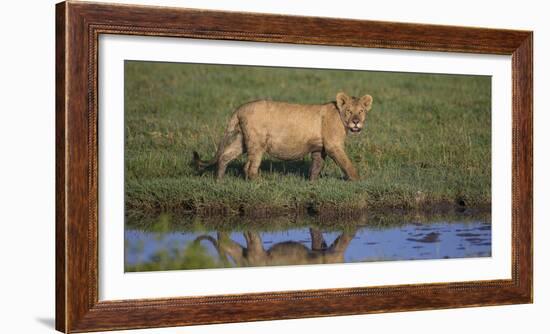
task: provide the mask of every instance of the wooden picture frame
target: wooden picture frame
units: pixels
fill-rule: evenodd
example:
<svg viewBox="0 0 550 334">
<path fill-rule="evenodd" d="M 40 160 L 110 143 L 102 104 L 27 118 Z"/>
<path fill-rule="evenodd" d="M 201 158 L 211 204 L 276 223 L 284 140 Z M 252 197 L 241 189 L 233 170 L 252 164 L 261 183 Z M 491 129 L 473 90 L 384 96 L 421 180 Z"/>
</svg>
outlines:
<svg viewBox="0 0 550 334">
<path fill-rule="evenodd" d="M 533 300 L 532 208 L 533 152 L 532 132 L 533 120 L 533 34 L 529 31 L 523 31 L 306 17 L 91 3 L 67 1 L 56 6 L 56 329 L 65 332 L 78 332 L 295 318 L 527 303 Z M 98 37 L 103 34 L 182 37 L 204 39 L 252 41 L 413 50 L 512 55 L 512 208 L 512 279 L 350 288 L 157 299 L 110 301 L 98 301 L 98 152 L 97 94 L 98 88 Z"/>
</svg>

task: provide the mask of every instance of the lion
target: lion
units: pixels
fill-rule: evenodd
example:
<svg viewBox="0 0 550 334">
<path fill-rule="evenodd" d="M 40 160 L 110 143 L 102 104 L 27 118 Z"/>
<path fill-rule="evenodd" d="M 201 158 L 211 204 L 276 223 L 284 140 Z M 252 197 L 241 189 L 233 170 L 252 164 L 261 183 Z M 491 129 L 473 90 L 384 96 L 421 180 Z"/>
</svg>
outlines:
<svg viewBox="0 0 550 334">
<path fill-rule="evenodd" d="M 264 249 L 262 239 L 259 232 L 248 231 L 242 233 L 247 247 L 242 247 L 239 243 L 231 239 L 228 232 L 217 232 L 217 239 L 209 235 L 202 235 L 197 237 L 193 242 L 198 243 L 204 240 L 210 241 L 217 251 L 220 259 L 224 260 L 231 259 L 237 267 L 254 266 L 293 265 L 318 264 L 339 263 L 345 262 L 344 255 L 349 246 L 356 234 L 356 229 L 352 229 L 344 231 L 328 246 L 320 230 L 314 228 L 310 228 L 311 247 L 307 247 L 301 243 L 296 241 L 286 241 L 277 243 L 268 249 Z"/>
<path fill-rule="evenodd" d="M 309 170 L 309 179 L 313 181 L 318 178 L 327 155 L 335 161 L 345 174 L 348 180 L 359 180 L 359 175 L 345 151 L 345 140 L 348 133 L 359 133 L 365 126 L 367 112 L 371 110 L 373 99 L 369 94 L 359 98 L 350 96 L 340 91 L 336 96 L 336 101 L 323 104 L 297 104 L 267 100 L 258 100 L 244 104 L 235 110 L 229 121 L 222 139 L 218 146 L 217 153 L 211 161 L 202 161 L 197 151 L 193 151 L 193 164 L 200 171 L 217 164 L 217 179 L 223 179 L 228 163 L 247 152 L 247 160 L 244 166 L 245 178 L 251 180 L 257 177 L 262 158 L 265 153 L 280 160 L 298 160 L 310 153 L 312 161 Z"/>
</svg>

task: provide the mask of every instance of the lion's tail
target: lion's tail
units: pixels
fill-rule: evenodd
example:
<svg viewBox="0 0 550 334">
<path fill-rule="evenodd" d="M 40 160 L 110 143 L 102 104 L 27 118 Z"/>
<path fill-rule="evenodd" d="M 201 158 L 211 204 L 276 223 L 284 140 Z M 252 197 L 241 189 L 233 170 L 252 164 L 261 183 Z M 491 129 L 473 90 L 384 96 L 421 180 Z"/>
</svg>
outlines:
<svg viewBox="0 0 550 334">
<path fill-rule="evenodd" d="M 206 235 L 200 235 L 202 236 L 198 236 L 194 241 L 194 243 L 199 243 L 203 240 L 207 240 L 210 242 L 211 242 L 214 247 L 218 248 L 218 241 L 214 238 L 212 236 Z"/>
<path fill-rule="evenodd" d="M 208 161 L 201 160 L 199 153 L 195 151 L 193 151 L 193 158 L 192 163 L 196 170 L 198 171 L 202 171 L 209 167 L 217 163 L 217 156 L 212 159 Z"/>
<path fill-rule="evenodd" d="M 207 161 L 201 160 L 199 153 L 197 151 L 193 151 L 193 158 L 192 163 L 197 171 L 203 171 L 211 166 L 215 165 L 218 161 L 224 150 L 226 146 L 237 133 L 240 132 L 239 121 L 237 114 L 235 113 L 231 118 L 227 126 L 223 137 L 218 146 L 216 154 L 211 160 Z"/>
</svg>

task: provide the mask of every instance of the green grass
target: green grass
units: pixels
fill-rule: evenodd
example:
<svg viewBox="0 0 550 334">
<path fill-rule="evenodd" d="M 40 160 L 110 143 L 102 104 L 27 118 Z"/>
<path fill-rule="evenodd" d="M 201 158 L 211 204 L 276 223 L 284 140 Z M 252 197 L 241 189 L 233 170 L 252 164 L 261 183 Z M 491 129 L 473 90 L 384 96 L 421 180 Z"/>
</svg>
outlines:
<svg viewBox="0 0 550 334">
<path fill-rule="evenodd" d="M 491 146 L 490 77 L 353 71 L 341 71 L 142 62 L 128 61 L 125 66 L 125 175 L 126 207 L 128 212 L 177 211 L 199 214 L 240 214 L 292 212 L 347 212 L 360 208 L 427 208 L 443 204 L 463 203 L 468 207 L 489 207 L 491 198 Z M 329 158 L 318 182 L 306 181 L 309 156 L 304 161 L 284 162 L 265 157 L 261 169 L 261 178 L 252 182 L 244 180 L 241 170 L 245 157 L 232 163 L 224 180 L 216 182 L 211 171 L 199 176 L 190 165 L 192 151 L 196 150 L 205 158 L 212 158 L 231 113 L 240 105 L 251 100 L 264 98 L 301 103 L 323 103 L 334 100 L 336 93 L 341 90 L 357 96 L 369 93 L 374 99 L 373 108 L 367 118 L 367 128 L 359 135 L 348 137 L 347 152 L 362 177 L 360 182 L 346 182 L 338 167 Z"/>
</svg>

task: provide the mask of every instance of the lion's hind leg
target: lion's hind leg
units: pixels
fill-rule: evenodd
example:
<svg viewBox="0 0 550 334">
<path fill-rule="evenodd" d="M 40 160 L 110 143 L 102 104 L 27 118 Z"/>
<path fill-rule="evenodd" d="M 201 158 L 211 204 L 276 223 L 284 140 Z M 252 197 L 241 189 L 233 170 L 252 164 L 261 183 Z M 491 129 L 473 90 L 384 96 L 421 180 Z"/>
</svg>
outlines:
<svg viewBox="0 0 550 334">
<path fill-rule="evenodd" d="M 312 162 L 311 163 L 309 171 L 309 177 L 310 181 L 314 181 L 317 180 L 323 167 L 324 161 L 326 154 L 323 152 L 312 152 L 311 155 Z"/>
<path fill-rule="evenodd" d="M 256 149 L 254 150 L 249 150 L 248 153 L 248 160 L 245 165 L 245 175 L 246 179 L 252 180 L 256 178 L 257 178 L 259 172 L 259 168 L 261 164 L 262 158 L 264 152 L 262 150 Z"/>
<path fill-rule="evenodd" d="M 221 179 L 225 174 L 226 169 L 228 164 L 233 160 L 237 158 L 244 153 L 243 140 L 242 133 L 237 133 L 232 139 L 232 141 L 225 146 L 223 151 L 220 155 L 218 159 L 217 168 L 217 179 Z"/>
</svg>

